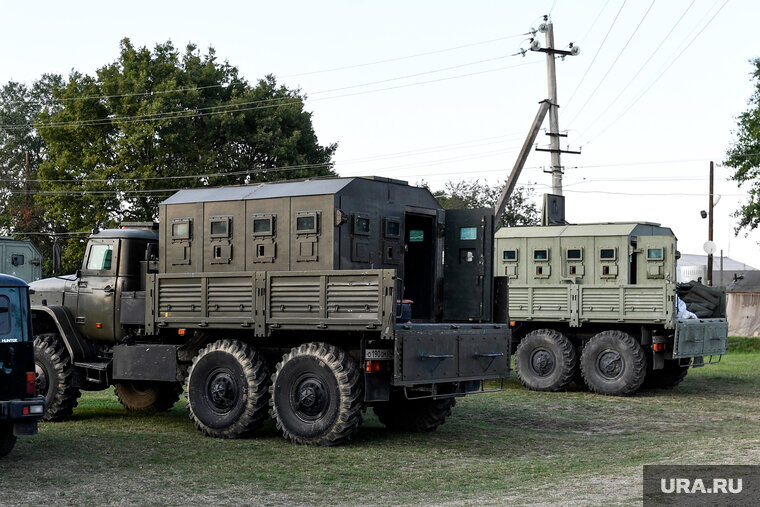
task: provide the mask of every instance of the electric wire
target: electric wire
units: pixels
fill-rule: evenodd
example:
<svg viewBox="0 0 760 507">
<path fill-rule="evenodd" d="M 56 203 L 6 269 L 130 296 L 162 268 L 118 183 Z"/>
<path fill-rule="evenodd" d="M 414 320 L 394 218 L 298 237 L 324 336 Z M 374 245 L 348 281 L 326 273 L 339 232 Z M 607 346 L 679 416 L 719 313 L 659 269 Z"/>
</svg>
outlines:
<svg viewBox="0 0 760 507">
<path fill-rule="evenodd" d="M 0 129 L 12 130 L 13 129 L 34 127 L 41 128 L 63 128 L 73 126 L 87 126 L 110 125 L 117 123 L 136 123 L 160 120 L 194 118 L 220 114 L 242 112 L 264 109 L 286 105 L 335 99 L 380 92 L 416 86 L 486 74 L 541 63 L 537 61 L 500 67 L 429 80 L 403 84 L 399 85 L 331 96 L 305 99 L 297 98 L 289 99 L 283 98 L 271 99 L 203 108 L 197 108 L 203 112 L 194 112 L 197 110 L 175 111 L 143 115 L 125 116 L 117 116 L 88 120 L 78 120 L 32 124 L 12 124 L 0 125 Z M 260 106 L 240 107 L 249 104 L 256 104 L 260 102 L 271 102 L 280 101 L 274 104 L 265 104 Z M 353 87 L 360 87 L 365 85 L 361 84 Z"/>
<path fill-rule="evenodd" d="M 590 70 L 593 66 L 606 41 L 609 36 L 619 17 L 627 1 L 628 0 L 623 0 L 621 6 L 611 24 L 604 38 L 600 44 L 598 49 L 592 60 L 589 65 L 586 69 L 581 79 L 574 90 L 569 99 L 565 105 L 567 108 L 580 88 L 588 74 Z"/>
<path fill-rule="evenodd" d="M 644 63 L 613 100 L 605 107 L 601 109 L 602 112 L 593 119 L 589 124 L 581 133 L 581 135 L 590 129 L 604 116 L 611 110 L 612 106 L 616 104 L 620 98 L 635 81 L 644 69 L 648 65 L 670 37 L 692 7 L 696 0 L 692 0 L 666 35 L 655 48 Z"/>
<path fill-rule="evenodd" d="M 646 19 L 657 0 L 652 0 L 652 1 L 643 16 L 634 30 L 603 76 L 582 106 L 578 110 L 578 111 L 568 123 L 572 125 L 577 117 L 585 111 L 585 108 L 591 100 L 595 97 L 597 92 L 617 63 L 622 55 L 625 51 Z"/>
<path fill-rule="evenodd" d="M 605 127 L 589 140 L 586 144 L 591 143 L 605 132 L 625 115 L 644 96 L 674 64 L 713 21 L 729 1 L 725 0 L 718 10 L 712 15 L 708 21 L 678 54 L 649 85 L 644 91 L 640 93 L 628 107 L 618 116 Z"/>
</svg>

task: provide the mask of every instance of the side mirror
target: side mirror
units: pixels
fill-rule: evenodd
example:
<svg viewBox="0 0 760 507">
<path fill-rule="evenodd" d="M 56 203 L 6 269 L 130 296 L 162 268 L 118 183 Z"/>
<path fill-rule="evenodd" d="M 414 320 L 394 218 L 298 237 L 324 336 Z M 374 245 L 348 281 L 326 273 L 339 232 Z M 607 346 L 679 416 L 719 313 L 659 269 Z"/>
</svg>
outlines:
<svg viewBox="0 0 760 507">
<path fill-rule="evenodd" d="M 77 279 L 81 278 L 81 269 L 78 268 L 75 273 L 75 278 Z"/>
<path fill-rule="evenodd" d="M 52 272 L 54 276 L 57 275 L 61 268 L 61 261 L 62 249 L 60 244 L 56 242 L 53 243 L 52 258 Z"/>
</svg>

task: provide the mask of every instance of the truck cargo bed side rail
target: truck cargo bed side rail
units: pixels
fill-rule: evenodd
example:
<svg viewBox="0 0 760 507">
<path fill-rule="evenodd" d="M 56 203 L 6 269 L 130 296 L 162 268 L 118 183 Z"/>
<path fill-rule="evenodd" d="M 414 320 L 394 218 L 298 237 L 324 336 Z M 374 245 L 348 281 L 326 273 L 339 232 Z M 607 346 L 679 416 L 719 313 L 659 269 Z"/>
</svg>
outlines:
<svg viewBox="0 0 760 507">
<path fill-rule="evenodd" d="M 256 336 L 269 336 L 272 330 L 330 330 L 353 331 L 378 330 L 383 338 L 394 337 L 395 311 L 395 270 L 326 270 L 291 272 L 247 272 L 188 274 L 163 274 L 149 275 L 146 309 L 152 317 L 147 319 L 147 333 L 155 332 L 154 328 L 251 328 Z"/>
</svg>

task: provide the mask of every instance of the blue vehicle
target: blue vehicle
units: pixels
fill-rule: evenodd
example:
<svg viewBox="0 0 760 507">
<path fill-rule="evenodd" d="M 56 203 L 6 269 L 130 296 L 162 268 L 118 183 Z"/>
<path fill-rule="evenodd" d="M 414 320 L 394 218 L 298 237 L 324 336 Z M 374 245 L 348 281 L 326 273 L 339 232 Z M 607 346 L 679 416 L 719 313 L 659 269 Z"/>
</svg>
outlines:
<svg viewBox="0 0 760 507">
<path fill-rule="evenodd" d="M 45 397 L 36 395 L 37 376 L 35 369 L 28 284 L 21 279 L 7 275 L 0 275 L 0 457 L 4 456 L 12 450 L 18 436 L 33 435 L 37 433 L 37 424 L 44 414 L 45 408 Z"/>
</svg>

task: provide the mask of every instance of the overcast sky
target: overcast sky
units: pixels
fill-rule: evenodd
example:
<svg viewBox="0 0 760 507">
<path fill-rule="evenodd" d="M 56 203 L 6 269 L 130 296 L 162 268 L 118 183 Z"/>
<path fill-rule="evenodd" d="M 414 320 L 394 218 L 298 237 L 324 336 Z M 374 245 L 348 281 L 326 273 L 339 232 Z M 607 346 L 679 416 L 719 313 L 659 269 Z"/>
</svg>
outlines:
<svg viewBox="0 0 760 507">
<path fill-rule="evenodd" d="M 525 34 L 551 12 L 557 46 L 580 45 L 580 55 L 557 62 L 560 129 L 569 131 L 562 147 L 581 148 L 582 154 L 562 156 L 568 221 L 575 223 L 607 221 L 652 221 L 674 228 L 683 253 L 700 253 L 707 238 L 707 220 L 700 219 L 700 210 L 707 209 L 709 160 L 720 164 L 731 141 L 736 115 L 745 110 L 753 89 L 749 59 L 760 57 L 760 37 L 753 26 L 760 14 L 760 3 L 752 0 L 429 1 L 169 2 L 125 2 L 67 2 L 5 3 L 0 43 L 5 50 L 0 80 L 32 81 L 45 72 L 67 74 L 73 69 L 89 74 L 117 58 L 119 40 L 128 36 L 136 46 L 150 46 L 170 40 L 181 49 L 190 41 L 205 49 L 213 45 L 220 60 L 229 60 L 249 82 L 273 73 L 281 83 L 305 92 L 320 143 L 337 142 L 336 169 L 343 176 L 377 174 L 442 187 L 446 180 L 482 178 L 493 184 L 507 177 L 541 100 L 547 97 L 545 55 L 533 52 L 512 56 L 530 45 Z M 722 196 L 715 209 L 715 243 L 728 256 L 758 267 L 758 233 L 733 235 L 733 214 L 746 192 L 728 179 L 731 169 L 716 166 L 715 193 Z M 550 190 L 551 176 L 542 170 L 551 164 L 548 152 L 532 152 L 519 183 L 535 188 L 537 198 Z M 537 142 L 549 144 L 542 132 Z"/>
</svg>

